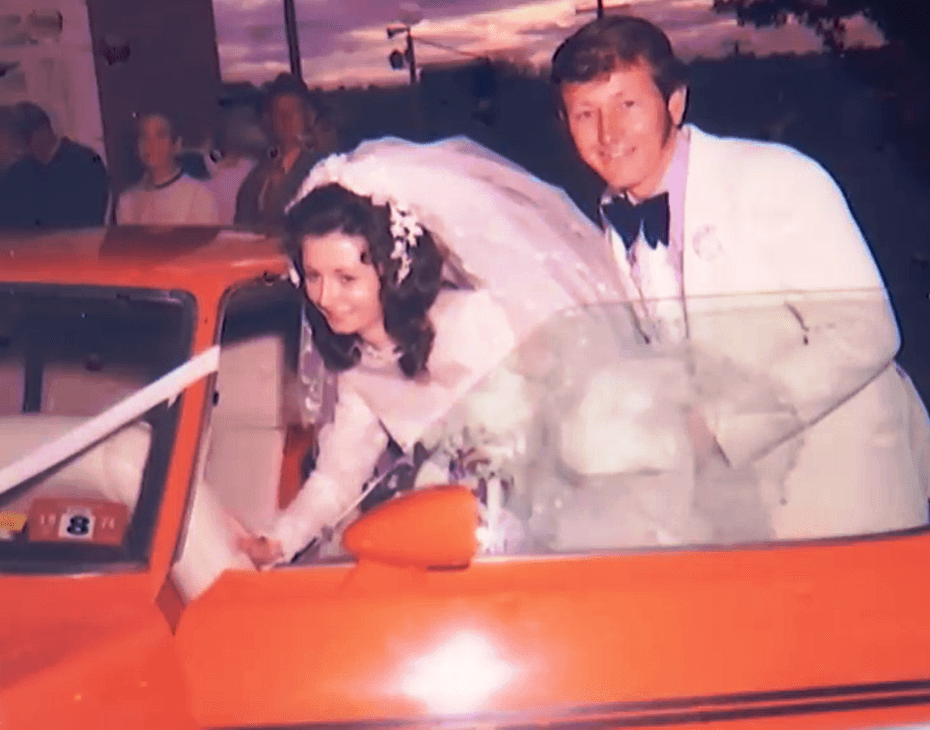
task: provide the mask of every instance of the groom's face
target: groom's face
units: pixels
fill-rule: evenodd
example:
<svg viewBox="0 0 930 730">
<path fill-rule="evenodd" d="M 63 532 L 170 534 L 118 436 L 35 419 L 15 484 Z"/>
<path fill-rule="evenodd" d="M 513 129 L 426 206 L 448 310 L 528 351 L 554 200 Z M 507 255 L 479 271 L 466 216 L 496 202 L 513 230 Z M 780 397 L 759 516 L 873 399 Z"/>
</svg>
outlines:
<svg viewBox="0 0 930 730">
<path fill-rule="evenodd" d="M 567 124 L 574 142 L 582 159 L 603 178 L 614 193 L 630 192 L 637 200 L 650 196 L 660 184 L 673 155 L 675 136 L 684 116 L 686 96 L 684 87 L 676 91 L 666 100 L 655 83 L 649 66 L 644 61 L 620 66 L 610 73 L 585 82 L 564 83 L 561 90 Z"/>
</svg>

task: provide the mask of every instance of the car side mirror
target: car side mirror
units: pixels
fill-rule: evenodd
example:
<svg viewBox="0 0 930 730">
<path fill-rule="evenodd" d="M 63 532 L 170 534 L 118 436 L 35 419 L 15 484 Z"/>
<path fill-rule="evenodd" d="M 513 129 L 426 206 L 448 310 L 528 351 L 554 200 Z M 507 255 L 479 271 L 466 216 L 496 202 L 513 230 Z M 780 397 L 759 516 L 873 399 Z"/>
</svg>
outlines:
<svg viewBox="0 0 930 730">
<path fill-rule="evenodd" d="M 471 490 L 463 486 L 446 485 L 417 489 L 387 502 L 374 509 L 349 526 L 344 532 L 342 542 L 344 549 L 361 562 L 366 561 L 401 567 L 430 568 L 455 568 L 467 566 L 478 551 L 478 541 L 476 531 L 479 525 L 477 500 Z"/>
</svg>

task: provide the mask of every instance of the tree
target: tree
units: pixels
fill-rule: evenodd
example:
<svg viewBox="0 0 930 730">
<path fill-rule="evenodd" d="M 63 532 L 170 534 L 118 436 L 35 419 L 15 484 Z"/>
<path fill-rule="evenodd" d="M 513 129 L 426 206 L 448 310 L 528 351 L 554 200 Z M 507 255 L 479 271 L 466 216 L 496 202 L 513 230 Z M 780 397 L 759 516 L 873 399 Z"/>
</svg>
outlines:
<svg viewBox="0 0 930 730">
<path fill-rule="evenodd" d="M 849 18 L 861 14 L 875 23 L 889 41 L 903 42 L 915 56 L 927 60 L 930 56 L 927 40 L 928 27 L 930 27 L 930 3 L 926 0 L 714 0 L 713 7 L 716 12 L 735 15 L 739 23 L 760 26 L 781 26 L 792 18 L 814 29 L 824 42 L 825 46 L 834 51 L 842 51 L 845 47 L 846 22 Z"/>
<path fill-rule="evenodd" d="M 880 87 L 892 102 L 887 108 L 889 138 L 894 140 L 908 164 L 921 179 L 930 181 L 930 44 L 927 39 L 930 26 L 930 0 L 713 0 L 715 12 L 734 15 L 741 25 L 750 24 L 758 27 L 783 25 L 792 18 L 816 31 L 828 49 L 834 52 L 846 51 L 846 23 L 852 17 L 861 14 L 873 22 L 882 31 L 889 45 L 880 52 L 869 54 L 867 59 L 853 63 L 856 54 L 847 57 L 849 70 L 858 76 L 867 74 L 866 82 Z"/>
</svg>

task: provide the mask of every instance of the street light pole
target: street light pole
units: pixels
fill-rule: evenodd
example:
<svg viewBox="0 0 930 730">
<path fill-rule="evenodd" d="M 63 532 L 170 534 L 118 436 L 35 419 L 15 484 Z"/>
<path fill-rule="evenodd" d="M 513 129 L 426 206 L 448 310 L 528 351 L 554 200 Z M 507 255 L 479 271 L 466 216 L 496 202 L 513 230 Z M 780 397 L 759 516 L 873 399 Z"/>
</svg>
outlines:
<svg viewBox="0 0 930 730">
<path fill-rule="evenodd" d="M 303 81 L 296 17 L 296 13 L 294 0 L 283 0 L 284 12 L 284 19 L 291 73 Z"/>
<path fill-rule="evenodd" d="M 405 62 L 409 69 L 410 79 L 411 86 L 417 84 L 417 70 L 412 29 L 410 25 L 405 24 L 397 26 L 390 26 L 386 29 L 389 40 L 400 33 L 405 33 L 406 39 L 406 49 L 404 53 L 395 50 L 389 57 L 392 68 L 399 69 L 403 68 Z"/>
<path fill-rule="evenodd" d="M 409 68 L 411 85 L 415 85 L 417 82 L 417 71 L 412 32 L 411 28 L 408 26 L 406 30 L 407 50 L 407 57 Z"/>
</svg>

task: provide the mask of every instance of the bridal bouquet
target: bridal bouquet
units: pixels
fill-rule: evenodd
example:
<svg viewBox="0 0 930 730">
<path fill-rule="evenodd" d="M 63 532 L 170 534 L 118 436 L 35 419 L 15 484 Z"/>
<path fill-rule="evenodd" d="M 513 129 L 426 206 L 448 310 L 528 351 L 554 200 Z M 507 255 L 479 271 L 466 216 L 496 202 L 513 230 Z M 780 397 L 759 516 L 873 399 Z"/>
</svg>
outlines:
<svg viewBox="0 0 930 730">
<path fill-rule="evenodd" d="M 515 483 L 519 477 L 527 451 L 528 434 L 534 411 L 528 384 L 522 376 L 507 368 L 500 368 L 487 376 L 447 413 L 444 418 L 433 426 L 423 440 L 431 455 L 418 474 L 417 484 L 452 482 L 472 487 L 484 507 L 480 537 L 485 551 L 504 552 L 523 536 L 518 520 L 505 508 Z"/>
</svg>

